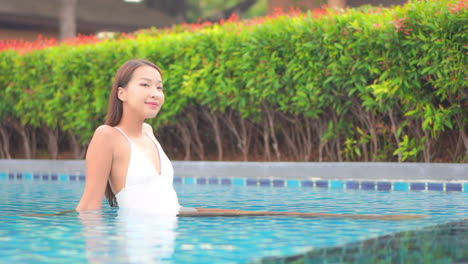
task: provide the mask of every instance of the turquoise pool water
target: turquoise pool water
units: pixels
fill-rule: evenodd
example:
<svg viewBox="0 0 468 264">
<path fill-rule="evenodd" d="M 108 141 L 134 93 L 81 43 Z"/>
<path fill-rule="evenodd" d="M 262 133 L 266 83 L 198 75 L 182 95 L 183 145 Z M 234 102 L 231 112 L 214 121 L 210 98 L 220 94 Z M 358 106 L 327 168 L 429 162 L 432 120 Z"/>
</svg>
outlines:
<svg viewBox="0 0 468 264">
<path fill-rule="evenodd" d="M 295 255 L 314 249 L 342 245 L 397 232 L 424 228 L 430 226 L 468 218 L 468 192 L 449 192 L 425 191 L 399 192 L 365 191 L 313 188 L 225 186 L 221 185 L 197 185 L 175 184 L 181 205 L 192 207 L 206 207 L 255 210 L 368 214 L 420 214 L 431 216 L 423 220 L 395 221 L 344 219 L 313 219 L 286 217 L 247 217 L 171 218 L 150 219 L 137 216 L 117 216 L 117 210 L 106 207 L 99 213 L 79 215 L 75 213 L 51 217 L 30 217 L 21 215 L 28 213 L 51 213 L 73 209 L 80 198 L 85 182 L 51 182 L 16 180 L 0 180 L 0 263 L 199 263 L 249 263 L 266 257 Z"/>
</svg>

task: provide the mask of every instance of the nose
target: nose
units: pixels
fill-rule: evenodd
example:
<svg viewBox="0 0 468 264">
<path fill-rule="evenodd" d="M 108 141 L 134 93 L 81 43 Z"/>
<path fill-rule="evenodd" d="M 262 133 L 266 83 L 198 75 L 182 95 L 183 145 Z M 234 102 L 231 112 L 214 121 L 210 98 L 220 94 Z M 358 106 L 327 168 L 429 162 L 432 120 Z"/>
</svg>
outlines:
<svg viewBox="0 0 468 264">
<path fill-rule="evenodd" d="M 153 88 L 155 89 L 151 89 L 151 98 L 156 99 L 159 97 L 160 93 L 159 89 L 157 88 Z"/>
</svg>

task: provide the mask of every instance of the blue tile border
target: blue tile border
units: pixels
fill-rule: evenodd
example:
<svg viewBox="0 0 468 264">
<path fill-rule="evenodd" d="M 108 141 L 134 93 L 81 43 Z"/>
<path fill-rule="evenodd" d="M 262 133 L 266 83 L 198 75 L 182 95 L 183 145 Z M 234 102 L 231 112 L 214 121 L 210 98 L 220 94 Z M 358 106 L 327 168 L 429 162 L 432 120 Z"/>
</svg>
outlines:
<svg viewBox="0 0 468 264">
<path fill-rule="evenodd" d="M 388 191 L 428 191 L 451 192 L 468 192 L 468 181 L 411 181 L 399 180 L 395 181 L 387 180 L 374 180 L 332 179 L 322 179 L 318 178 L 312 179 L 290 179 L 268 178 L 222 178 L 214 176 L 204 177 L 190 177 L 182 175 L 174 176 L 173 184 L 220 185 L 270 187 L 286 187 L 340 189 L 345 190 Z M 35 181 L 67 181 L 74 182 L 86 180 L 86 176 L 82 173 L 47 172 L 9 171 L 0 171 L 0 180 Z"/>
<path fill-rule="evenodd" d="M 316 187 L 323 188 L 328 188 L 329 185 L 327 180 L 318 180 L 315 182 L 316 186 Z"/>
<path fill-rule="evenodd" d="M 414 183 L 410 183 L 410 187 L 412 191 L 422 191 L 426 190 L 426 184 L 423 182 L 412 182 Z"/>
<path fill-rule="evenodd" d="M 196 183 L 195 178 L 187 177 L 185 178 L 184 179 L 184 183 L 187 184 L 194 184 Z"/>
<path fill-rule="evenodd" d="M 202 185 L 207 184 L 207 182 L 206 178 L 196 178 L 196 183 L 199 184 L 204 184 Z"/>
<path fill-rule="evenodd" d="M 276 187 L 285 187 L 285 181 L 280 179 L 276 179 L 274 180 L 273 181 L 273 186 Z"/>
<path fill-rule="evenodd" d="M 233 185 L 238 186 L 246 186 L 246 179 L 242 178 L 234 178 L 233 181 Z"/>
<path fill-rule="evenodd" d="M 228 178 L 222 178 L 221 181 L 221 185 L 232 185 L 232 180 Z"/>
<path fill-rule="evenodd" d="M 246 179 L 246 185 L 249 186 L 257 186 L 258 184 L 258 183 L 257 179 Z"/>
<path fill-rule="evenodd" d="M 446 183 L 446 190 L 447 192 L 452 191 L 456 191 L 461 192 L 462 190 L 462 184 L 460 183 Z"/>
<path fill-rule="evenodd" d="M 375 190 L 375 182 L 368 181 L 364 181 L 362 182 L 361 183 L 361 189 L 364 190 Z"/>
<path fill-rule="evenodd" d="M 302 180 L 301 183 L 301 187 L 312 187 L 314 186 L 314 182 L 310 180 Z"/>
<path fill-rule="evenodd" d="M 359 189 L 359 182 L 357 181 L 347 181 L 346 184 L 346 189 Z"/>
<path fill-rule="evenodd" d="M 345 185 L 343 181 L 337 180 L 332 180 L 331 183 L 331 188 L 334 189 L 343 189 Z"/>
<path fill-rule="evenodd" d="M 301 183 L 300 180 L 287 180 L 287 186 L 290 187 L 301 187 Z"/>
<path fill-rule="evenodd" d="M 260 179 L 259 181 L 259 185 L 262 186 L 271 186 L 271 180 L 269 179 Z"/>
<path fill-rule="evenodd" d="M 27 173 L 24 173 L 25 179 L 28 180 L 32 180 L 33 178 L 33 173 L 29 172 L 25 172 Z"/>
<path fill-rule="evenodd" d="M 219 179 L 217 178 L 209 178 L 208 180 L 208 184 L 217 185 L 219 184 Z"/>
<path fill-rule="evenodd" d="M 427 188 L 428 190 L 433 191 L 444 191 L 444 184 L 442 183 L 429 182 Z"/>
<path fill-rule="evenodd" d="M 394 182 L 393 186 L 393 190 L 396 191 L 409 191 L 409 183 L 405 182 Z"/>
<path fill-rule="evenodd" d="M 391 191 L 392 187 L 392 186 L 391 182 L 377 182 L 377 190 L 382 191 Z"/>
</svg>

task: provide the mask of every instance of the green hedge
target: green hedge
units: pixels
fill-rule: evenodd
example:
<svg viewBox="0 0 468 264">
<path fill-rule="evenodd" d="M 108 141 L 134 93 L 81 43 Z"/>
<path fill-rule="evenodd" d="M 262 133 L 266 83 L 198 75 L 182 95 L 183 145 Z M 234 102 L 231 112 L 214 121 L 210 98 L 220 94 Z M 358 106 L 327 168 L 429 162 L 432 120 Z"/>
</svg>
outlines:
<svg viewBox="0 0 468 264">
<path fill-rule="evenodd" d="M 81 157 L 95 128 L 104 122 L 113 75 L 120 65 L 128 59 L 145 57 L 163 68 L 166 96 L 166 104 L 156 119 L 151 120 L 162 143 L 171 157 L 189 159 L 239 159 L 329 161 L 436 161 L 467 162 L 468 153 L 467 124 L 468 120 L 467 61 L 468 25 L 466 1 L 420 1 L 389 9 L 366 8 L 288 16 L 278 16 L 260 21 L 244 21 L 208 26 L 202 30 L 179 26 L 171 30 L 147 30 L 132 37 L 107 40 L 90 45 L 62 45 L 24 53 L 10 50 L 0 52 L 0 90 L 0 130 L 4 135 L 0 139 L 4 147 L 0 154 L 4 157 L 9 153 L 41 145 L 42 136 L 48 135 L 45 141 L 58 141 L 58 153 L 73 149 L 76 157 Z M 53 153 L 54 144 L 47 142 L 48 153 Z"/>
</svg>

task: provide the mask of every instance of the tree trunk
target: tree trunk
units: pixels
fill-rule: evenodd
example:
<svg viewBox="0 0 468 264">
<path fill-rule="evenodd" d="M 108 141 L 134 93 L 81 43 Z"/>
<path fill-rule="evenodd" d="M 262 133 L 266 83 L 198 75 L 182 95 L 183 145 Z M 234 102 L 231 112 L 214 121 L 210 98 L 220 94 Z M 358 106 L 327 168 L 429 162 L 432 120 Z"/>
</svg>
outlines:
<svg viewBox="0 0 468 264">
<path fill-rule="evenodd" d="M 430 163 L 432 159 L 431 149 L 432 141 L 433 141 L 430 135 L 429 131 L 425 130 L 424 131 L 425 137 L 426 139 L 424 151 L 424 158 L 426 163 Z"/>
<path fill-rule="evenodd" d="M 185 124 L 183 122 L 179 122 L 178 124 L 177 122 L 177 127 L 180 133 L 182 142 L 184 146 L 185 156 L 184 155 L 184 160 L 190 160 L 191 158 L 191 138 L 189 130 Z"/>
<path fill-rule="evenodd" d="M 250 134 L 251 129 L 248 127 L 249 125 L 246 120 L 241 117 L 240 118 L 241 133 L 242 137 L 241 136 L 242 141 L 243 148 L 242 149 L 243 159 L 244 161 L 248 161 L 248 155 L 250 147 L 250 143 L 251 133 Z"/>
<path fill-rule="evenodd" d="M 190 116 L 189 122 L 192 128 L 192 134 L 195 140 L 191 142 L 194 143 L 195 149 L 196 152 L 200 159 L 201 160 L 205 160 L 204 145 L 200 137 L 198 130 L 198 119 L 197 110 L 193 108 L 191 112 L 190 110 L 188 115 Z"/>
<path fill-rule="evenodd" d="M 328 0 L 328 7 L 333 8 L 342 9 L 346 7 L 346 0 Z"/>
<path fill-rule="evenodd" d="M 50 157 L 50 158 L 54 160 L 57 159 L 58 155 L 58 130 L 56 129 L 45 128 L 45 131 L 47 135 L 47 146 Z"/>
<path fill-rule="evenodd" d="M 273 148 L 275 152 L 277 160 L 279 161 L 281 158 L 278 141 L 276 135 L 274 127 L 274 114 L 273 110 L 268 107 L 269 106 L 264 105 L 264 111 L 265 111 L 269 126 L 270 134 L 271 137 L 273 141 Z"/>
<path fill-rule="evenodd" d="M 341 139 L 340 135 L 338 131 L 335 132 L 337 132 L 336 135 L 336 139 L 334 139 L 332 143 L 335 145 L 336 152 L 336 156 L 338 161 L 341 162 L 343 161 L 342 157 L 341 148 Z M 335 126 L 335 130 L 337 130 L 339 127 L 339 121 L 337 115 L 335 111 L 332 111 L 332 116 Z"/>
<path fill-rule="evenodd" d="M 466 132 L 466 122 L 463 122 L 463 119 L 460 117 L 459 119 L 457 116 L 456 120 L 458 124 L 460 133 L 460 136 L 465 147 L 465 154 L 467 158 L 468 156 L 468 136 Z"/>
<path fill-rule="evenodd" d="M 60 40 L 63 40 L 67 38 L 71 38 L 76 36 L 76 11 L 78 0 L 60 0 L 60 12 L 59 16 L 60 30 Z"/>
<path fill-rule="evenodd" d="M 224 18 L 228 18 L 232 16 L 230 15 L 236 14 L 240 16 L 244 13 L 258 1 L 254 0 L 245 0 L 241 2 L 240 2 L 234 6 L 228 9 L 223 11 L 223 14 Z"/>
<path fill-rule="evenodd" d="M 320 118 L 316 120 L 315 125 L 316 123 L 315 128 L 317 133 L 319 145 L 318 150 L 318 154 L 319 156 L 318 161 L 321 162 L 323 161 L 323 156 L 324 150 L 326 143 L 323 138 L 325 132 L 327 128 L 327 121 L 322 118 Z"/>
<path fill-rule="evenodd" d="M 37 158 L 37 129 L 31 129 L 29 133 L 30 142 L 31 148 L 31 155 L 33 159 Z"/>
<path fill-rule="evenodd" d="M 263 132 L 264 150 L 264 157 L 265 157 L 267 161 L 271 161 L 271 155 L 269 137 L 268 123 L 267 119 L 264 119 L 263 126 Z"/>
<path fill-rule="evenodd" d="M 237 147 L 241 152 L 244 161 L 248 160 L 248 155 L 250 141 L 250 137 L 249 133 L 250 129 L 247 128 L 247 124 L 244 122 L 246 121 L 241 118 L 243 117 L 239 117 L 239 126 L 241 127 L 240 132 L 237 127 L 239 127 L 234 123 L 233 116 L 233 112 L 231 109 L 228 114 L 227 112 L 226 118 L 222 121 L 224 121 L 228 129 L 231 131 L 237 142 L 235 144 Z"/>
<path fill-rule="evenodd" d="M 29 159 L 33 158 L 32 157 L 31 147 L 30 144 L 28 135 L 25 127 L 19 122 L 15 120 L 11 119 L 9 123 L 10 123 L 13 129 L 17 131 L 21 138 L 22 144 L 23 144 L 24 158 Z"/>
<path fill-rule="evenodd" d="M 389 116 L 391 123 L 391 131 L 395 139 L 397 144 L 397 149 L 400 145 L 400 140 L 397 132 L 399 124 L 397 124 L 396 117 L 394 114 L 392 109 L 390 109 L 389 112 Z M 399 151 L 398 156 L 398 162 L 402 162 L 402 155 Z"/>
<path fill-rule="evenodd" d="M 221 131 L 218 118 L 216 114 L 211 112 L 205 108 L 202 108 L 202 113 L 212 126 L 214 135 L 215 135 L 215 141 L 217 149 L 218 158 L 218 162 L 223 160 L 223 147 L 222 140 Z"/>
<path fill-rule="evenodd" d="M 2 153 L 1 158 L 11 159 L 10 149 L 9 134 L 6 127 L 5 128 L 4 124 L 0 123 L 0 140 L 1 146 L 0 153 Z"/>
<path fill-rule="evenodd" d="M 70 146 L 73 154 L 73 158 L 76 159 L 82 159 L 82 149 L 77 137 L 74 133 L 70 132 L 68 133 L 70 140 Z"/>
</svg>

